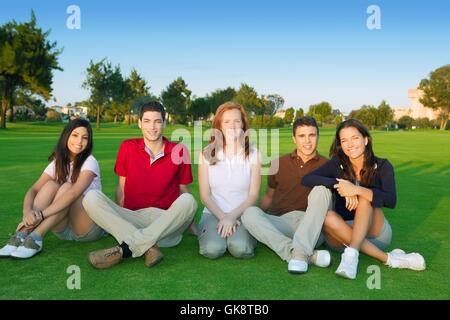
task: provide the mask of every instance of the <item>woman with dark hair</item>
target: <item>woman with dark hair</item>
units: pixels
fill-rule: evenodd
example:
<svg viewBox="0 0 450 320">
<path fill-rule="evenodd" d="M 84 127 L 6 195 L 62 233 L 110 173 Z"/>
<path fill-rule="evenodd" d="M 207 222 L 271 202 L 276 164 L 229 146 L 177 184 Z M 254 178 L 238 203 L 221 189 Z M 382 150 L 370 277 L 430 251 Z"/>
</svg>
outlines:
<svg viewBox="0 0 450 320">
<path fill-rule="evenodd" d="M 383 251 L 391 243 L 392 235 L 392 228 L 382 212 L 383 207 L 394 208 L 396 204 L 396 191 L 393 167 L 389 161 L 375 156 L 372 147 L 372 139 L 367 129 L 358 120 L 350 119 L 341 123 L 337 128 L 335 138 L 330 149 L 330 160 L 325 164 L 303 178 L 302 184 L 310 187 L 322 185 L 335 190 L 335 210 L 327 213 L 324 224 L 324 229 L 327 243 L 330 247 L 343 252 L 340 265 L 336 271 L 338 275 L 351 279 L 356 278 L 359 250 L 393 268 L 406 268 L 419 271 L 425 269 L 425 260 L 419 253 L 406 254 L 402 249 L 396 249 L 388 253 Z"/>
<path fill-rule="evenodd" d="M 249 124 L 244 108 L 240 105 L 232 102 L 223 103 L 217 110 L 212 125 L 211 137 L 208 146 L 200 152 L 198 173 L 199 177 L 199 188 L 201 200 L 205 207 L 198 228 L 198 235 L 200 250 L 200 254 L 212 259 L 220 257 L 228 250 L 235 258 L 249 258 L 253 256 L 253 252 L 256 245 L 256 241 L 241 223 L 240 217 L 246 209 L 254 204 L 258 198 L 261 180 L 260 171 L 260 157 L 256 149 L 250 145 L 248 136 Z"/>
<path fill-rule="evenodd" d="M 23 217 L 17 228 L 16 232 L 4 247 L 0 249 L 0 257 L 10 257 L 20 259 L 30 258 L 41 251 L 43 246 L 43 239 L 50 229 L 59 238 L 64 240 L 85 241 L 93 241 L 103 237 L 106 233 L 91 220 L 82 206 L 82 200 L 85 193 L 92 189 L 101 189 L 100 173 L 98 163 L 91 153 L 93 146 L 93 137 L 92 128 L 87 120 L 77 119 L 68 123 L 61 134 L 54 150 L 49 157 L 50 163 L 39 178 L 26 193 L 23 205 Z"/>
</svg>

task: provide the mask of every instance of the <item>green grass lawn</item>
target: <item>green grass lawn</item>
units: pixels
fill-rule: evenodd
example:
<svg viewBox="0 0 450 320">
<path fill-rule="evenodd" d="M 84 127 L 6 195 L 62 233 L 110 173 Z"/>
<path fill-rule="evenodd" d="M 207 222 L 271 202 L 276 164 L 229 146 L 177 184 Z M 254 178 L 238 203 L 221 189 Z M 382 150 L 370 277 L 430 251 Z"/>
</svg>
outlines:
<svg viewBox="0 0 450 320">
<path fill-rule="evenodd" d="M 146 268 L 142 258 L 130 259 L 109 270 L 95 270 L 88 264 L 87 255 L 90 251 L 115 245 L 115 241 L 111 236 L 94 243 L 77 243 L 58 240 L 52 233 L 46 237 L 43 252 L 35 258 L 25 261 L 0 259 L 0 299 L 450 299 L 450 293 L 450 132 L 431 131 L 413 132 L 373 132 L 375 152 L 378 156 L 387 158 L 394 164 L 398 193 L 397 209 L 386 209 L 385 213 L 393 228 L 393 242 L 389 249 L 399 248 L 422 253 L 427 261 L 427 270 L 423 272 L 391 269 L 364 255 L 360 256 L 358 278 L 352 281 L 337 277 L 334 272 L 340 260 L 339 253 L 332 252 L 332 267 L 323 269 L 311 266 L 307 274 L 299 276 L 287 273 L 287 264 L 264 245 L 258 243 L 254 259 L 238 260 L 228 255 L 213 261 L 199 255 L 197 239 L 187 233 L 180 245 L 174 248 L 162 248 L 165 257 L 163 262 L 150 269 Z M 0 244 L 5 243 L 15 228 L 22 214 L 22 203 L 25 192 L 41 173 L 47 164 L 47 157 L 55 144 L 63 125 L 21 124 L 8 124 L 8 129 L 0 132 Z M 140 131 L 135 127 L 108 124 L 94 134 L 94 155 L 100 163 L 103 189 L 112 198 L 117 180 L 113 168 L 119 145 L 123 139 L 140 136 Z M 81 270 L 81 290 L 68 290 L 66 283 L 68 278 L 67 267 L 77 265 Z M 380 266 L 381 275 L 381 289 L 368 289 L 366 283 L 370 275 L 366 269 L 372 265 Z M 293 149 L 290 129 L 282 129 L 280 133 L 280 153 L 285 154 Z M 327 154 L 335 130 L 326 129 L 321 131 L 319 150 L 323 155 Z M 197 222 L 203 208 L 199 200 L 196 165 L 193 165 L 194 182 L 190 189 L 200 204 L 196 216 Z M 171 137 L 171 132 L 181 127 L 168 127 L 165 135 Z M 265 190 L 266 182 L 264 177 L 261 193 Z M 193 157 L 197 158 L 197 150 L 193 150 Z"/>
</svg>

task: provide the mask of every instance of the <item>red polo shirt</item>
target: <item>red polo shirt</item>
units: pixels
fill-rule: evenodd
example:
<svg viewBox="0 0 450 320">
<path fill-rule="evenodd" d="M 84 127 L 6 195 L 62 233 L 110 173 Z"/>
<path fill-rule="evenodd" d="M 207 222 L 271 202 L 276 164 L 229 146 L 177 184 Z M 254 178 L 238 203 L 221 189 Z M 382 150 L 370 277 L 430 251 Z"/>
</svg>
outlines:
<svg viewBox="0 0 450 320">
<path fill-rule="evenodd" d="M 190 163 L 189 153 L 187 149 L 184 145 L 170 142 L 163 136 L 164 150 L 164 155 L 151 164 L 150 156 L 145 149 L 144 138 L 124 140 L 121 145 L 118 154 L 115 166 L 115 173 L 119 176 L 126 177 L 124 192 L 124 208 L 132 210 L 138 210 L 143 208 L 154 207 L 163 209 L 167 209 L 180 195 L 179 184 L 190 184 L 193 180 Z"/>
</svg>

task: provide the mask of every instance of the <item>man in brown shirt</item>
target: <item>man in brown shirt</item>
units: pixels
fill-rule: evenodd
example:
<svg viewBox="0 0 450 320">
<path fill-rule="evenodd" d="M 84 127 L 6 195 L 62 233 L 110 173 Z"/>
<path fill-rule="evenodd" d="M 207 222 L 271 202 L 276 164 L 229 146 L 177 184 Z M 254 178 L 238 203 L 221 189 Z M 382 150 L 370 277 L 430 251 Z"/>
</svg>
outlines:
<svg viewBox="0 0 450 320">
<path fill-rule="evenodd" d="M 259 241 L 265 244 L 274 251 L 284 260 L 288 262 L 288 271 L 292 273 L 306 273 L 309 263 L 322 267 L 327 267 L 330 263 L 330 253 L 325 250 L 314 250 L 320 235 L 322 227 L 327 211 L 331 208 L 332 198 L 331 192 L 323 186 L 317 186 L 312 189 L 302 185 L 301 181 L 304 176 L 324 164 L 328 160 L 317 153 L 317 146 L 319 129 L 313 117 L 302 117 L 295 121 L 293 127 L 293 138 L 296 148 L 293 152 L 272 161 L 268 179 L 268 187 L 259 207 L 251 207 L 246 210 L 241 218 L 243 224 L 250 233 Z"/>
</svg>

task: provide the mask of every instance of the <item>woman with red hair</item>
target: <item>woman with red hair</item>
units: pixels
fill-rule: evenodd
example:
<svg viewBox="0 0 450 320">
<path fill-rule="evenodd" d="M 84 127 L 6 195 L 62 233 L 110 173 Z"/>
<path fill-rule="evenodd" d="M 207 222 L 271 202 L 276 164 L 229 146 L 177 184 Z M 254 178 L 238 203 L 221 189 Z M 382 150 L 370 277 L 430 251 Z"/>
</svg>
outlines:
<svg viewBox="0 0 450 320">
<path fill-rule="evenodd" d="M 248 133 L 249 125 L 245 110 L 241 105 L 231 102 L 220 105 L 213 120 L 210 141 L 199 157 L 199 186 L 201 200 L 205 207 L 198 228 L 198 235 L 200 250 L 200 254 L 212 259 L 222 256 L 227 249 L 233 257 L 244 258 L 252 257 L 257 242 L 241 224 L 240 217 L 247 208 L 255 204 L 258 197 L 261 181 L 260 171 L 261 167 L 258 151 L 250 145 Z"/>
</svg>

